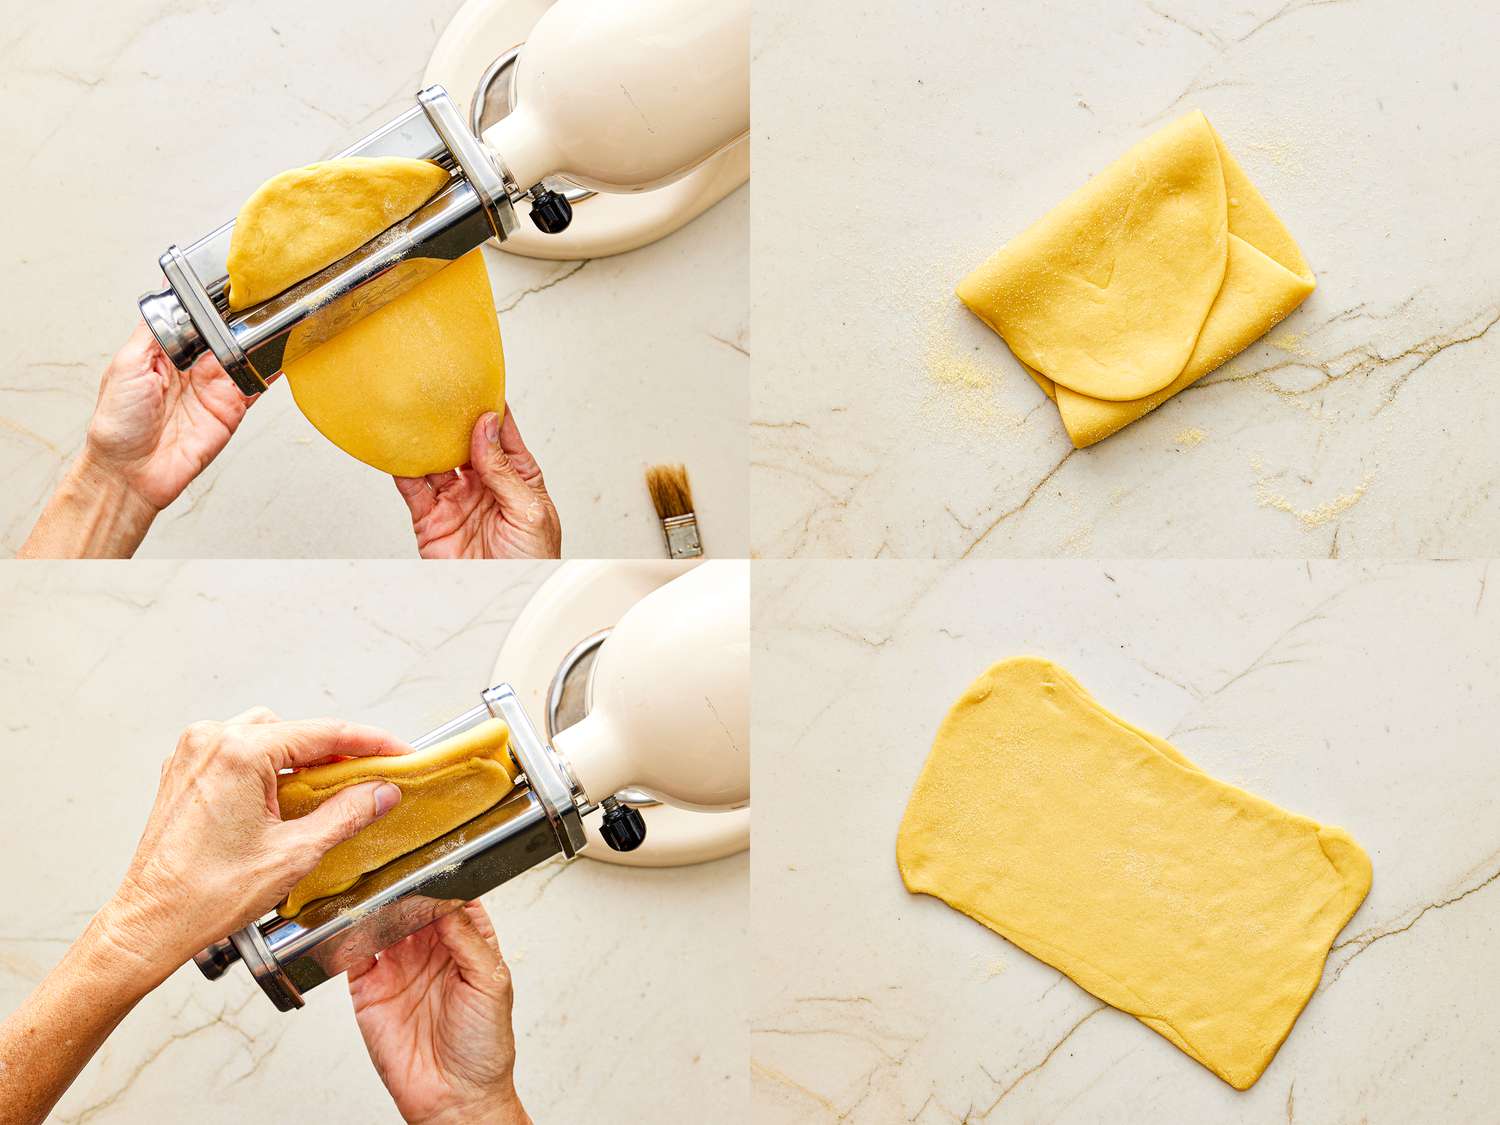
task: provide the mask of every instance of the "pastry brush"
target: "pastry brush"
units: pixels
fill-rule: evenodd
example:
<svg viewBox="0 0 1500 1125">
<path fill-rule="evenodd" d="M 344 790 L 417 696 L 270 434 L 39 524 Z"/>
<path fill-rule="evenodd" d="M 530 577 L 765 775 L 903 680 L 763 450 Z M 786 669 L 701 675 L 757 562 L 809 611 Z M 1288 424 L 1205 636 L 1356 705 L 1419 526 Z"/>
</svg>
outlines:
<svg viewBox="0 0 1500 1125">
<path fill-rule="evenodd" d="M 646 472 L 646 480 L 653 504 L 660 519 L 669 556 L 674 559 L 698 557 L 703 554 L 687 471 L 681 463 L 650 466 Z"/>
</svg>

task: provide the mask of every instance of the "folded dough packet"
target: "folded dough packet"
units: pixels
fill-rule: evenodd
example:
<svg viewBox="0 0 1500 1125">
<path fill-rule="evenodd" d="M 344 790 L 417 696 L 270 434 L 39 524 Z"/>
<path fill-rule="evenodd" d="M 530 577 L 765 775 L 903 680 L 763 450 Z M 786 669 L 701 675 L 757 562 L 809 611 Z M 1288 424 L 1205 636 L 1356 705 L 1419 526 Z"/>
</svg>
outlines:
<svg viewBox="0 0 1500 1125">
<path fill-rule="evenodd" d="M 1093 995 L 1138 1019 L 1237 1089 L 1249 1088 L 1263 1073 L 1318 985 L 1331 943 L 1364 899 L 1371 882 L 1371 861 L 1349 835 L 1210 777 L 1165 741 L 1103 709 L 1065 670 L 1045 660 L 1019 657 L 996 664 L 971 684 L 944 718 L 902 819 L 897 842 L 897 863 L 908 891 L 936 897 L 1064 973 Z"/>
<path fill-rule="evenodd" d="M 1144 139 L 960 281 L 955 294 L 1001 337 L 1056 406 L 1075 448 L 1090 446 L 1138 419 L 1237 354 L 1294 310 L 1315 289 L 1314 277 L 1292 237 L 1234 159 L 1203 113 L 1196 110 Z"/>
<path fill-rule="evenodd" d="M 432 841 L 491 808 L 512 790 L 518 770 L 509 751 L 509 728 L 499 719 L 490 719 L 422 751 L 402 755 L 360 757 L 313 766 L 278 777 L 278 806 L 284 821 L 303 817 L 345 788 L 373 781 L 390 781 L 403 791 L 398 805 L 347 840 L 330 849 L 308 874 L 299 879 L 277 910 L 284 917 L 296 916 L 307 903 L 346 891 L 364 875 Z"/>
</svg>

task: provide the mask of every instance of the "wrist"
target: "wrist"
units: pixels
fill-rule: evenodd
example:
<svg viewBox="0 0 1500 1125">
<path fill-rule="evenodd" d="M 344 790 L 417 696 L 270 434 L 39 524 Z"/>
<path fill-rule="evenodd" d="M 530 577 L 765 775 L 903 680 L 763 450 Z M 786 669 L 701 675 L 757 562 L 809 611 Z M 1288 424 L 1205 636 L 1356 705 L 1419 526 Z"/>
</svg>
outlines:
<svg viewBox="0 0 1500 1125">
<path fill-rule="evenodd" d="M 523 1107 L 512 1085 L 508 1090 L 497 1092 L 477 1101 L 445 1108 L 429 1116 L 418 1119 L 408 1119 L 409 1125 L 532 1125 L 532 1120 Z"/>
<path fill-rule="evenodd" d="M 133 901 L 122 889 L 102 907 L 92 919 L 74 948 L 80 963 L 88 971 L 109 981 L 112 987 L 137 1000 L 163 983 L 180 965 L 182 958 L 167 950 L 162 940 L 168 931 L 160 923 L 152 906 Z"/>
<path fill-rule="evenodd" d="M 135 552 L 159 512 L 129 482 L 124 473 L 86 448 L 70 465 L 20 553 L 22 557 L 67 558 L 127 557 Z"/>
<path fill-rule="evenodd" d="M 84 447 L 70 467 L 68 475 L 78 487 L 88 489 L 91 494 L 109 501 L 124 514 L 149 521 L 159 514 L 161 509 L 146 499 L 131 481 L 129 474 L 116 462 L 98 452 L 91 439 L 86 439 Z"/>
</svg>

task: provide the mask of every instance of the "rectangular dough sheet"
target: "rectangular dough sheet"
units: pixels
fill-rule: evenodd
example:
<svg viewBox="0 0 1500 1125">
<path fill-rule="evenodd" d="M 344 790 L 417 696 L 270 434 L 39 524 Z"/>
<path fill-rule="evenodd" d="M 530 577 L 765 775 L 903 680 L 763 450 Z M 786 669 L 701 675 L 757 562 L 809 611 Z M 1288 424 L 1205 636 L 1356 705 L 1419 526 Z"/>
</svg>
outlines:
<svg viewBox="0 0 1500 1125">
<path fill-rule="evenodd" d="M 1140 1020 L 1239 1090 L 1251 1086 L 1269 1064 L 1320 980 L 1328 949 L 1370 889 L 1370 860 L 1347 833 L 1292 813 L 1205 774 L 1169 744 L 1128 724 L 1101 707 L 1061 668 L 1044 660 L 1016 657 L 991 667 L 965 691 L 944 719 L 907 807 L 898 835 L 897 860 L 908 891 L 935 896 L 1063 972 L 1092 994 Z"/>
<path fill-rule="evenodd" d="M 1314 290 L 1315 278 L 1292 237 L 1245 174 L 1202 113 L 1195 111 L 1150 135 L 1009 243 L 959 283 L 956 296 L 1009 344 L 1022 365 L 1054 402 L 1075 448 L 1090 446 L 1138 419 L 1243 350 L 1296 308 Z"/>
<path fill-rule="evenodd" d="M 402 788 L 402 799 L 393 809 L 346 841 L 332 848 L 312 871 L 297 882 L 277 911 L 284 917 L 293 917 L 310 901 L 345 891 L 365 874 L 429 842 L 487 810 L 512 790 L 517 770 L 508 750 L 508 726 L 498 719 L 491 719 L 425 750 L 406 755 L 356 758 L 307 768 L 278 778 L 278 803 L 284 821 L 304 816 L 341 790 L 366 781 L 387 780 Z"/>
</svg>

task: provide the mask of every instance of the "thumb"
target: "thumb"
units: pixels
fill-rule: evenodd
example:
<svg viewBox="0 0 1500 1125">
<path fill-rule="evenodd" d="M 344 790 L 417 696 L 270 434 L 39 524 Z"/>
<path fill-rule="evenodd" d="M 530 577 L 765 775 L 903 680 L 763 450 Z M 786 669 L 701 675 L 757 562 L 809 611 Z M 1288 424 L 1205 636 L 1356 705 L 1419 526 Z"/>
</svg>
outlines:
<svg viewBox="0 0 1500 1125">
<path fill-rule="evenodd" d="M 492 412 L 484 415 L 476 422 L 471 438 L 471 465 L 488 491 L 494 495 L 505 511 L 525 510 L 535 498 L 531 487 L 512 463 L 500 443 L 501 420 L 498 414 Z"/>
<path fill-rule="evenodd" d="M 348 787 L 322 803 L 317 809 L 292 821 L 285 822 L 280 831 L 282 844 L 287 853 L 287 867 L 298 872 L 298 878 L 312 870 L 327 852 L 340 843 L 350 838 L 394 807 L 402 797 L 400 788 L 388 781 L 364 783 Z"/>
</svg>

